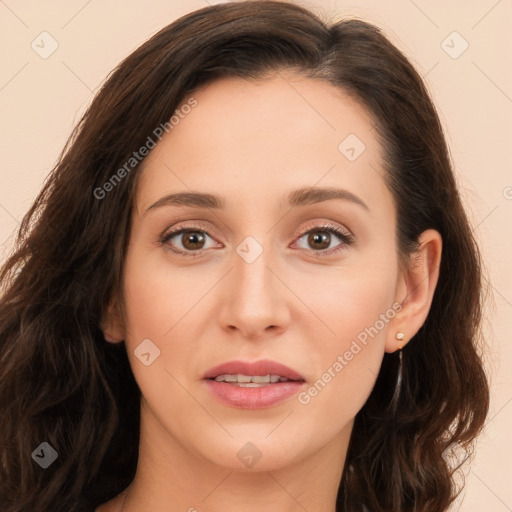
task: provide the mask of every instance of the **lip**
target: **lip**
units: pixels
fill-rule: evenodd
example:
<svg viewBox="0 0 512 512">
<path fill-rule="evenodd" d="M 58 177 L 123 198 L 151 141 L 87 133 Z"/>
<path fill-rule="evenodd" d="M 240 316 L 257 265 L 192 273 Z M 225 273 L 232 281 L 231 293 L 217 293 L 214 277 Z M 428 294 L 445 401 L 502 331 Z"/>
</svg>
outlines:
<svg viewBox="0 0 512 512">
<path fill-rule="evenodd" d="M 232 407 L 246 409 L 259 409 L 275 405 L 298 393 L 305 384 L 305 379 L 300 373 L 280 363 L 268 360 L 262 360 L 253 362 L 233 361 L 216 366 L 207 371 L 203 380 L 208 391 L 218 400 L 225 405 Z M 283 382 L 278 382 L 258 387 L 243 387 L 213 380 L 217 376 L 224 374 L 240 374 L 254 376 L 264 376 L 270 374 L 285 377 L 291 380 Z"/>
<path fill-rule="evenodd" d="M 305 379 L 300 373 L 278 362 L 270 360 L 261 360 L 252 362 L 237 360 L 219 364 L 207 371 L 203 378 L 206 379 L 213 379 L 218 376 L 224 374 L 241 374 L 251 376 L 264 376 L 269 374 L 281 376 L 293 381 L 304 381 Z"/>
</svg>

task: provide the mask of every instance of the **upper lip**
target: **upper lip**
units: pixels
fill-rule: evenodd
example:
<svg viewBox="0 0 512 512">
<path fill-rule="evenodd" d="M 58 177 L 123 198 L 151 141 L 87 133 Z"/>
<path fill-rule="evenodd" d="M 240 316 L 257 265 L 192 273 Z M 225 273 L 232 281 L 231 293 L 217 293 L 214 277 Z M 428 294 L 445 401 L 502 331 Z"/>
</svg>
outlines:
<svg viewBox="0 0 512 512">
<path fill-rule="evenodd" d="M 239 374 L 250 376 L 255 376 L 278 375 L 294 381 L 305 381 L 304 377 L 296 371 L 278 362 L 269 360 L 262 360 L 250 362 L 248 361 L 235 360 L 218 365 L 208 370 L 203 378 L 206 379 L 213 379 L 219 375 L 228 374 L 234 375 Z"/>
</svg>

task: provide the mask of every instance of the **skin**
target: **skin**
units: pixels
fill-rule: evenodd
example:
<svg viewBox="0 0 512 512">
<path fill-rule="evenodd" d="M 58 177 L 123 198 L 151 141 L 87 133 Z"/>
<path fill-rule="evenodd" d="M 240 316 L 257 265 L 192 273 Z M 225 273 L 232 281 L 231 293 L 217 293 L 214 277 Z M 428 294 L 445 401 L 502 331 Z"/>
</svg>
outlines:
<svg viewBox="0 0 512 512">
<path fill-rule="evenodd" d="M 426 320 L 437 281 L 442 245 L 440 234 L 432 229 L 422 233 L 420 250 L 412 256 L 408 268 L 400 269 L 396 240 L 396 206 L 383 180 L 382 153 L 370 114 L 348 94 L 323 81 L 307 79 L 291 72 L 280 72 L 258 81 L 221 79 L 193 93 L 198 103 L 147 156 L 134 207 L 120 302 L 113 302 L 102 323 L 107 341 L 125 341 L 133 372 L 142 392 L 139 461 L 135 479 L 125 492 L 98 508 L 99 512 L 243 510 L 247 512 L 335 511 L 335 503 L 353 422 L 372 390 L 385 352 L 394 352 L 410 340 Z M 202 376 L 212 366 L 235 359 L 279 361 L 300 372 L 307 379 L 303 389 L 309 389 L 366 328 L 371 326 L 397 302 L 403 306 L 308 404 L 300 404 L 296 395 L 274 406 L 258 410 L 245 410 L 223 405 L 206 392 Z M 290 208 L 285 199 L 292 190 L 309 186 L 344 188 L 362 200 L 369 209 L 344 198 Z M 173 205 L 147 209 L 166 194 L 191 191 L 217 194 L 226 201 L 222 210 Z M 163 244 L 157 242 L 161 234 L 172 227 L 186 227 L 207 232 L 201 256 L 193 257 L 173 253 L 170 248 L 195 251 L 182 234 Z M 341 246 L 340 252 L 319 255 L 318 245 L 308 243 L 308 234 L 322 234 L 325 221 L 353 234 L 355 242 L 350 246 L 331 234 L 329 249 Z M 367 146 L 357 159 L 350 162 L 337 147 L 352 132 Z M 150 366 L 142 365 L 133 352 L 148 337 L 162 351 Z M 264 252 L 250 264 L 235 251 L 248 235 L 257 240 Z M 242 464 L 236 454 L 249 441 L 261 452 L 261 458 L 251 469 Z M 394 338 L 397 331 L 405 332 L 405 340 Z"/>
</svg>

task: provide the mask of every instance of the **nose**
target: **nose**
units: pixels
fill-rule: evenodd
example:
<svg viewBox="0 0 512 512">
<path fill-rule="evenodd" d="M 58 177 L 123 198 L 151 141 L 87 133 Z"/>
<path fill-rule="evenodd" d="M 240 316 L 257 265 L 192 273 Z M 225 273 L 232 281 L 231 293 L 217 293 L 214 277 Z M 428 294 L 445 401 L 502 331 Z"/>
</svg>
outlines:
<svg viewBox="0 0 512 512">
<path fill-rule="evenodd" d="M 272 259 L 271 251 L 264 249 L 258 258 L 250 263 L 237 253 L 233 255 L 233 268 L 226 278 L 222 295 L 221 306 L 219 317 L 220 324 L 223 329 L 230 332 L 236 332 L 241 336 L 251 339 L 255 339 L 271 335 L 277 335 L 286 331 L 290 322 L 290 316 L 289 302 L 291 293 L 278 275 L 275 263 Z"/>
</svg>

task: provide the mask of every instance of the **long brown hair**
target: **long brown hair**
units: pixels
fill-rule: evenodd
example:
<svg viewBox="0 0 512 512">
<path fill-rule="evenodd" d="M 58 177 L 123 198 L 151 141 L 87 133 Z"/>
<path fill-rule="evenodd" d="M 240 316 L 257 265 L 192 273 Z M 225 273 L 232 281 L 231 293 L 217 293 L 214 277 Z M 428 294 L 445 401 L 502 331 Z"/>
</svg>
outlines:
<svg viewBox="0 0 512 512">
<path fill-rule="evenodd" d="M 482 302 L 481 258 L 461 202 L 439 118 L 419 75 L 405 57 L 374 25 L 348 18 L 328 25 L 304 8 L 287 2 L 248 1 L 211 6 L 188 14 L 161 30 L 123 61 L 109 77 L 74 130 L 50 176 L 21 224 L 13 253 L 1 269 L 0 340 L 0 504 L 7 512 L 78 510 L 82 494 L 106 482 L 122 490 L 134 476 L 138 454 L 140 392 L 131 371 L 124 346 L 105 343 L 99 323 L 109 303 L 119 292 L 139 164 L 112 183 L 104 197 L 97 193 L 161 124 L 167 123 L 179 105 L 193 91 L 220 77 L 259 78 L 288 67 L 309 78 L 326 80 L 357 98 L 373 115 L 385 155 L 386 181 L 397 207 L 397 235 L 399 254 L 405 258 L 415 249 L 419 235 L 429 227 L 439 231 L 444 241 L 439 280 L 429 315 L 419 332 L 403 349 L 403 380 L 395 414 L 391 404 L 398 370 L 397 353 L 385 355 L 375 388 L 356 418 L 338 494 L 337 511 L 438 512 L 447 509 L 456 494 L 452 468 L 443 454 L 450 445 L 470 449 L 483 425 L 489 406 L 489 390 L 478 349 Z M 58 459 L 45 471 L 32 460 L 31 452 L 45 441 L 58 452 Z"/>
</svg>

